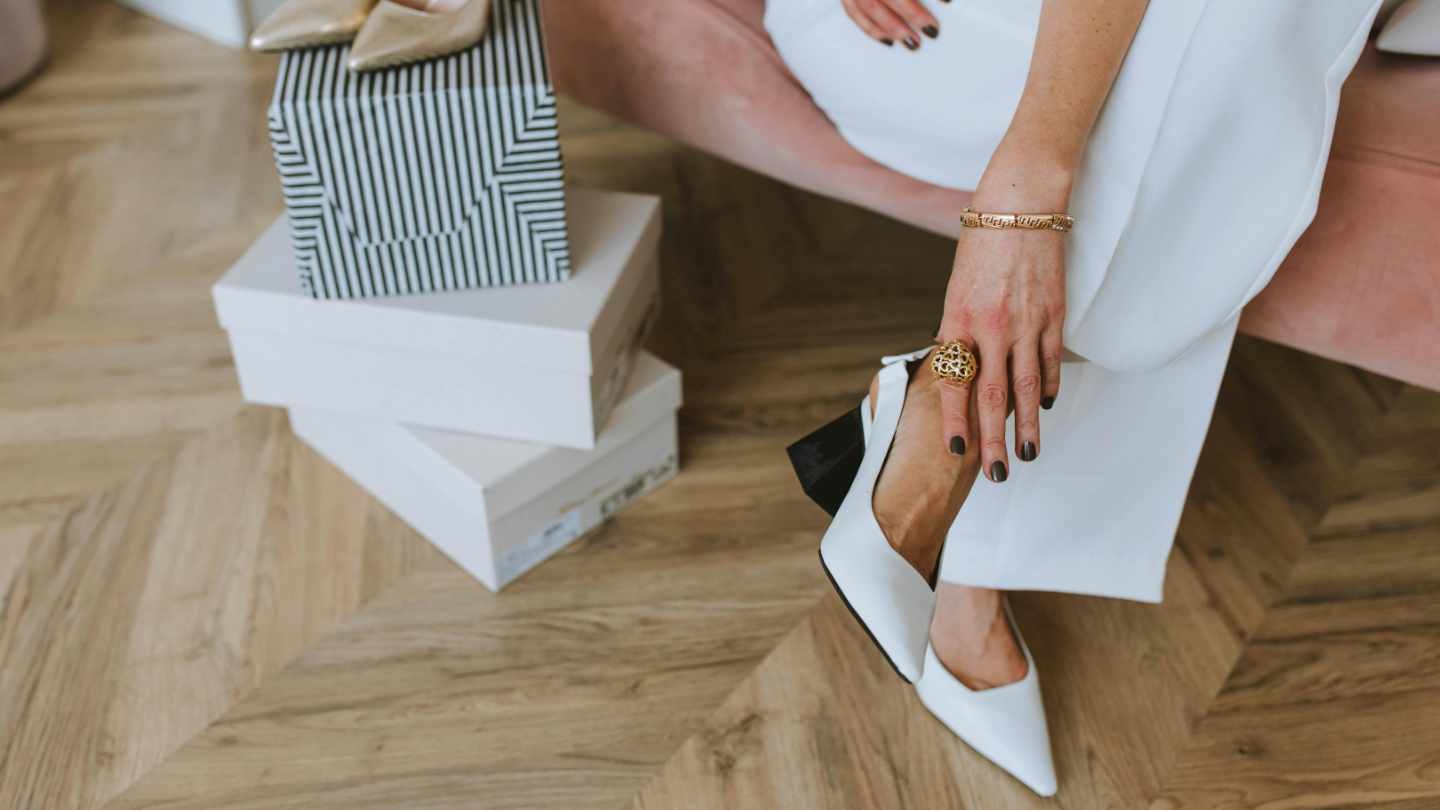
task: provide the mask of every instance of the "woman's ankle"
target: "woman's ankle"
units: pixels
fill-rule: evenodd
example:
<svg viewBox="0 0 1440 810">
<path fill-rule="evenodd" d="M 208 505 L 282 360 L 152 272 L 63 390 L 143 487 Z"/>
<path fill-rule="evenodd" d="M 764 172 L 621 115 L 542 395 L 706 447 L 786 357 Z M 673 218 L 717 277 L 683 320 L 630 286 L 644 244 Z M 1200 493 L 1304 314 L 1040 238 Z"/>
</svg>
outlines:
<svg viewBox="0 0 1440 810">
<path fill-rule="evenodd" d="M 937 657 L 951 674 L 972 690 L 982 690 L 1015 682 L 1025 677 L 1028 665 L 1004 610 L 1003 592 L 942 582 L 938 588 L 937 605 L 930 632 L 930 641 Z"/>
</svg>

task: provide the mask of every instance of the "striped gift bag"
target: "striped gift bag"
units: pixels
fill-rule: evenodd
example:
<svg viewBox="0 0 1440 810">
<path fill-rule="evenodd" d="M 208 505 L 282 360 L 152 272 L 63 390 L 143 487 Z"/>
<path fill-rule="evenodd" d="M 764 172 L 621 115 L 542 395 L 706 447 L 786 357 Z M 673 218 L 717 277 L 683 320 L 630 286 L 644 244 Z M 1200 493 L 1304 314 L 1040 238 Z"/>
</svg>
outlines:
<svg viewBox="0 0 1440 810">
<path fill-rule="evenodd" d="M 288 213 L 290 231 L 303 289 L 317 298 L 353 298 L 562 280 L 569 276 L 570 260 L 554 91 L 548 73 L 537 0 L 496 0 L 487 37 L 475 47 L 448 57 L 373 73 L 355 74 L 345 69 L 346 46 L 293 51 L 283 56 L 269 113 L 270 134 Z"/>
</svg>

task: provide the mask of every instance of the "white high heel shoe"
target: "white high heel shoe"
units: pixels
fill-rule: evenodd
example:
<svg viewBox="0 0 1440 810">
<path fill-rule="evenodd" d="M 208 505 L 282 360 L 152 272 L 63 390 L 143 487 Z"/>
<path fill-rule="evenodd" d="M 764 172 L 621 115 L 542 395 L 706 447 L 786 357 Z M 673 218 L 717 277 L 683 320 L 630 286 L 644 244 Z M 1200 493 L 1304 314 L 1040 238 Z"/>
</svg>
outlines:
<svg viewBox="0 0 1440 810">
<path fill-rule="evenodd" d="M 1047 797 L 1056 794 L 1057 784 L 1046 719 L 1035 663 L 1006 602 L 1004 607 L 1007 619 L 1024 654 L 1027 666 L 1026 675 L 1019 681 L 979 691 L 971 690 L 950 673 L 927 644 L 922 675 L 915 685 L 918 697 L 929 711 L 974 750 L 1008 772 L 1040 796 Z"/>
<path fill-rule="evenodd" d="M 858 409 L 792 445 L 789 454 L 808 492 L 835 517 L 820 543 L 821 564 L 839 595 L 900 676 L 913 684 L 920 676 L 935 599 L 934 587 L 890 546 L 874 515 L 872 500 L 875 486 L 894 438 L 909 383 L 908 362 L 925 357 L 930 347 L 912 353 L 884 358 L 879 378 L 875 416 L 872 423 L 868 398 Z"/>
</svg>

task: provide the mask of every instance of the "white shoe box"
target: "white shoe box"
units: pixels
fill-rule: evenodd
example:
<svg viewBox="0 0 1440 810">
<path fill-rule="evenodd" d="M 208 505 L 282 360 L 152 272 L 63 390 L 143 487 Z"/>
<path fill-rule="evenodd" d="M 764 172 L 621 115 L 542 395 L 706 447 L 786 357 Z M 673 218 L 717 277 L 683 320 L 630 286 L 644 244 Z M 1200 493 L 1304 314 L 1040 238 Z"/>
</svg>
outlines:
<svg viewBox="0 0 1440 810">
<path fill-rule="evenodd" d="M 585 451 L 417 427 L 299 407 L 289 411 L 294 432 L 490 589 L 497 590 L 595 527 L 627 504 L 671 478 L 677 470 L 676 412 L 681 402 L 680 372 L 641 350 L 626 392 L 594 449 Z"/>
<path fill-rule="evenodd" d="M 274 224 L 213 289 L 219 320 L 229 334 L 243 395 L 254 403 L 323 409 L 383 420 L 587 449 L 591 449 L 622 389 L 635 351 L 658 308 L 660 211 L 658 197 L 570 188 L 566 195 L 574 270 L 566 282 L 346 300 L 317 300 L 301 291 L 284 222 Z"/>
</svg>

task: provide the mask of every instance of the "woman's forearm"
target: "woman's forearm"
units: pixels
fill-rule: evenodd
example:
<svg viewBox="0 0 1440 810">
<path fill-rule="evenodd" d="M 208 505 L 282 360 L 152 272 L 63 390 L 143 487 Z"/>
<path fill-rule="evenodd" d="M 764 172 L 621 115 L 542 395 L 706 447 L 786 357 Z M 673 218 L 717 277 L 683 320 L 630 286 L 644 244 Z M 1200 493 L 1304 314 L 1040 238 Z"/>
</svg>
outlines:
<svg viewBox="0 0 1440 810">
<path fill-rule="evenodd" d="M 959 231 L 954 259 L 938 338 L 978 350 L 979 374 L 972 383 L 953 383 L 942 387 L 943 439 L 960 454 L 978 438 L 983 470 L 993 483 L 1006 481 L 1008 468 L 1006 437 L 1007 410 L 1014 405 L 1015 453 L 1026 462 L 1040 455 L 1039 411 L 1052 405 L 1059 394 L 1066 294 L 1064 240 L 1054 231 L 1004 232 Z M 990 160 L 971 201 L 981 211 L 1044 213 L 1068 210 L 1073 180 L 1091 131 L 1146 8 L 1148 0 L 1044 0 L 1027 82 L 1010 125 Z M 972 403 L 977 424 L 971 426 Z"/>
<path fill-rule="evenodd" d="M 1035 202 L 1060 203 L 1059 194 L 1068 199 L 1070 185 L 1091 131 L 1148 4 L 1148 0 L 1044 0 L 1027 81 L 1012 122 L 991 163 L 991 185 L 1003 178 L 1008 184 L 1037 186 L 1043 199 Z M 1016 174 L 1028 175 L 1028 179 L 1015 178 Z"/>
</svg>

